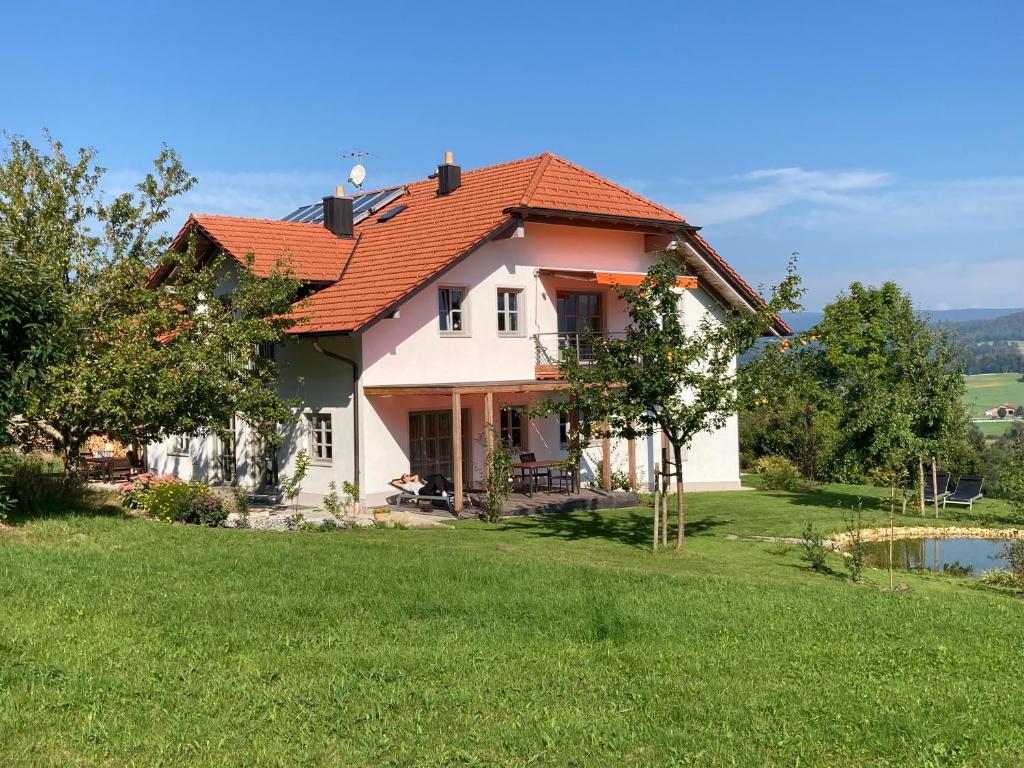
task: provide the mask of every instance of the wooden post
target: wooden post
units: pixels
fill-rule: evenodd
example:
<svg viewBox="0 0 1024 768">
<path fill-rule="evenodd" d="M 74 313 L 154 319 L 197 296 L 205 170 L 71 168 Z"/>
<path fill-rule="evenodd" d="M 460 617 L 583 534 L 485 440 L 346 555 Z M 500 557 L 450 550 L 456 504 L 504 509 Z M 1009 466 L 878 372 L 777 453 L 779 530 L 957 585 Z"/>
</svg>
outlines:
<svg viewBox="0 0 1024 768">
<path fill-rule="evenodd" d="M 932 455 L 932 467 L 933 489 L 933 493 L 934 515 L 937 520 L 939 517 L 939 505 L 937 483 L 937 468 L 936 457 Z"/>
<path fill-rule="evenodd" d="M 487 391 L 484 395 L 484 411 L 485 441 L 487 454 L 487 458 L 485 466 L 485 475 L 489 476 L 490 470 L 490 458 L 494 450 L 494 425 L 493 402 L 493 392 Z"/>
<path fill-rule="evenodd" d="M 657 462 L 654 466 L 655 489 L 654 487 L 654 515 L 653 538 L 653 544 L 652 551 L 657 551 L 660 531 L 659 512 L 659 499 L 660 491 L 658 475 L 659 475 L 659 465 Z"/>
<path fill-rule="evenodd" d="M 604 422 L 601 430 L 605 433 L 602 439 L 602 466 L 603 472 L 602 483 L 602 487 L 605 492 L 611 492 L 611 458 L 610 439 L 607 434 L 609 427 L 608 422 Z"/>
<path fill-rule="evenodd" d="M 628 477 L 630 489 L 634 491 L 637 489 L 636 468 L 636 447 L 634 438 L 630 438 L 628 441 Z"/>
<path fill-rule="evenodd" d="M 921 516 L 925 516 L 925 490 L 924 492 L 925 475 L 923 457 L 919 456 L 919 513 Z"/>
<path fill-rule="evenodd" d="M 454 487 L 454 509 L 457 514 L 463 511 L 463 486 L 464 482 L 462 458 L 463 460 L 461 398 L 461 393 L 455 389 L 452 394 L 452 440 Z"/>
<path fill-rule="evenodd" d="M 668 535 L 668 523 L 667 500 L 669 481 L 669 469 L 667 441 L 663 440 L 661 472 L 660 479 L 662 495 L 662 545 L 667 547 Z"/>
</svg>

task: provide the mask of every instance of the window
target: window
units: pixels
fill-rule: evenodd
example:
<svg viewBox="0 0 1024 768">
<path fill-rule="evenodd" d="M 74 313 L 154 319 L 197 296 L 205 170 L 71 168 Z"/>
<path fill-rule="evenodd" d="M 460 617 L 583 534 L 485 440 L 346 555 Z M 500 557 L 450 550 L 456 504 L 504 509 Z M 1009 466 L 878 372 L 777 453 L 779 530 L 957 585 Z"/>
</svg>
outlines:
<svg viewBox="0 0 1024 768">
<path fill-rule="evenodd" d="M 520 331 L 520 301 L 521 289 L 497 289 L 497 329 L 499 334 L 518 335 Z"/>
<path fill-rule="evenodd" d="M 309 414 L 308 419 L 310 432 L 309 441 L 309 457 L 311 462 L 325 464 L 330 464 L 333 459 L 333 435 L 331 414 Z"/>
<path fill-rule="evenodd" d="M 190 440 L 189 436 L 181 435 L 175 435 L 172 440 L 171 453 L 178 455 L 190 455 Z"/>
<path fill-rule="evenodd" d="M 442 334 L 463 334 L 465 330 L 464 306 L 465 298 L 465 289 L 459 288 L 444 287 L 439 289 L 438 296 L 439 328 Z"/>
<path fill-rule="evenodd" d="M 273 361 L 275 360 L 275 351 L 273 342 L 262 342 L 257 344 L 257 357 L 261 359 L 265 359 Z"/>
<path fill-rule="evenodd" d="M 501 408 L 500 415 L 500 437 L 516 450 L 526 450 L 526 431 L 527 420 L 520 411 L 519 407 L 510 406 Z"/>
</svg>

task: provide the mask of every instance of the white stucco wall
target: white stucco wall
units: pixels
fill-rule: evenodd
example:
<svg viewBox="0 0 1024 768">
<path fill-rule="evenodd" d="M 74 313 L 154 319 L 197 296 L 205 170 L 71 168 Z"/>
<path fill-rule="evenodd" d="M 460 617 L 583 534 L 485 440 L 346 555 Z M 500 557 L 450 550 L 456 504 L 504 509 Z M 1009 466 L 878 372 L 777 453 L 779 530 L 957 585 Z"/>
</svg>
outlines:
<svg viewBox="0 0 1024 768">
<path fill-rule="evenodd" d="M 358 360 L 363 368 L 361 386 L 411 385 L 535 380 L 536 352 L 532 334 L 557 332 L 556 297 L 558 290 L 602 292 L 604 331 L 621 332 L 627 321 L 625 309 L 611 288 L 563 276 L 538 276 L 537 269 L 565 269 L 643 273 L 649 268 L 652 256 L 644 252 L 644 235 L 625 232 L 527 223 L 524 236 L 489 243 L 403 303 L 395 319 L 381 319 L 358 338 L 322 337 L 321 346 Z M 307 338 L 277 348 L 282 395 L 302 400 L 301 414 L 317 411 L 332 414 L 335 458 L 330 466 L 310 465 L 302 499 L 316 502 L 332 480 L 338 485 L 354 477 L 352 372 L 348 366 L 318 353 Z M 368 504 L 379 503 L 392 492 L 387 481 L 408 470 L 408 413 L 423 410 L 450 410 L 450 396 L 365 396 L 360 388 L 361 493 Z M 699 435 L 686 453 L 684 469 L 690 489 L 739 487 L 737 420 L 733 417 L 721 431 Z M 214 479 L 215 437 L 193 438 L 190 457 L 169 454 L 170 441 L 149 447 L 150 468 L 188 478 Z M 438 329 L 437 292 L 439 285 L 468 288 L 465 306 L 466 332 L 460 336 L 443 336 Z M 564 454 L 558 443 L 558 418 L 530 419 L 528 449 L 541 458 L 559 458 Z M 520 335 L 504 337 L 497 332 L 496 293 L 499 288 L 520 289 Z M 480 443 L 484 428 L 483 395 L 463 395 L 463 407 L 469 410 L 471 451 L 479 480 L 485 452 Z M 279 452 L 279 472 L 292 474 L 296 452 L 309 444 L 305 418 L 286 429 L 286 439 Z M 684 292 L 681 305 L 688 326 L 696 325 L 704 313 L 722 314 L 712 298 L 700 288 Z M 236 445 L 239 484 L 250 485 L 255 476 L 251 453 L 254 443 L 245 424 L 238 422 Z M 653 461 L 660 461 L 660 436 L 637 442 L 637 472 L 640 485 L 645 486 Z M 502 404 L 523 405 L 545 395 L 500 394 L 495 395 L 495 424 Z M 612 467 L 627 470 L 627 446 L 623 440 L 612 445 Z M 598 443 L 588 451 L 581 472 L 587 480 L 601 454 Z M 228 269 L 225 284 L 235 279 Z"/>
</svg>

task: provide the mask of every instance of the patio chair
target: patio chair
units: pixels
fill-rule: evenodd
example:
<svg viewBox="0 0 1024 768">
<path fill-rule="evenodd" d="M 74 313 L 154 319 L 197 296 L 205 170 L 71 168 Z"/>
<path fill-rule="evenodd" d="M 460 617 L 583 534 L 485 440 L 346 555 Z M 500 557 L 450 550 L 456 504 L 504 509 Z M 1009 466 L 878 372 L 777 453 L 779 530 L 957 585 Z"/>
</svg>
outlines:
<svg viewBox="0 0 1024 768">
<path fill-rule="evenodd" d="M 110 460 L 108 468 L 108 477 L 111 481 L 122 480 L 126 481 L 130 479 L 132 474 L 132 469 L 129 457 L 115 457 Z"/>
<path fill-rule="evenodd" d="M 952 504 L 966 506 L 970 509 L 973 509 L 973 503 L 983 498 L 982 490 L 983 482 L 983 478 L 976 475 L 961 476 L 952 493 L 943 499 L 943 509 L 948 504 Z"/>
<path fill-rule="evenodd" d="M 543 467 L 528 469 L 520 469 L 519 472 L 523 484 L 529 481 L 531 493 L 537 486 L 537 479 L 542 477 L 547 478 L 547 489 L 551 490 L 552 478 L 550 468 Z M 534 452 L 519 453 L 520 463 L 532 462 L 537 461 L 536 456 Z M 522 491 L 526 492 L 525 487 Z"/>
<path fill-rule="evenodd" d="M 576 467 L 568 461 L 565 461 L 551 469 L 549 474 L 551 490 L 564 490 L 568 493 L 574 493 L 576 489 L 576 480 L 577 476 Z"/>
<path fill-rule="evenodd" d="M 950 473 L 945 471 L 938 471 L 936 475 L 938 494 L 936 494 L 932 486 L 932 474 L 926 469 L 924 489 L 924 497 L 926 502 L 932 502 L 937 498 L 942 501 L 952 493 L 948 489 L 950 478 Z"/>
<path fill-rule="evenodd" d="M 130 473 L 133 475 L 141 474 L 146 470 L 137 451 L 133 449 L 129 449 L 126 453 L 130 466 Z"/>
</svg>

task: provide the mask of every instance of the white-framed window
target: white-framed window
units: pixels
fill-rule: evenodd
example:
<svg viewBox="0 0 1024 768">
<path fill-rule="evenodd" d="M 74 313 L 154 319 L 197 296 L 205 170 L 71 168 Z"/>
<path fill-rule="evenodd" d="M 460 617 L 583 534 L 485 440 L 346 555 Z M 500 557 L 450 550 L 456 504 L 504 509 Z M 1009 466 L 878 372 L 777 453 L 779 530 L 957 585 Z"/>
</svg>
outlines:
<svg viewBox="0 0 1024 768">
<path fill-rule="evenodd" d="M 333 436 L 332 419 L 330 414 L 315 413 L 306 415 L 309 429 L 309 444 L 308 451 L 310 463 L 331 464 L 333 460 Z"/>
<path fill-rule="evenodd" d="M 171 453 L 177 455 L 190 455 L 190 437 L 186 435 L 176 435 L 172 438 Z"/>
<path fill-rule="evenodd" d="M 516 336 L 521 335 L 521 319 L 522 289 L 506 288 L 497 288 L 497 329 L 499 334 Z"/>
<path fill-rule="evenodd" d="M 466 289 L 462 287 L 439 287 L 438 292 L 438 306 L 439 328 L 442 335 L 467 335 L 468 331 L 465 307 Z"/>
<path fill-rule="evenodd" d="M 500 437 L 517 451 L 527 450 L 528 419 L 520 412 L 521 406 L 505 406 L 500 409 Z"/>
<path fill-rule="evenodd" d="M 561 449 L 566 450 L 570 449 L 571 439 L 571 415 L 567 412 L 559 412 L 559 443 Z M 576 413 L 577 423 L 583 423 L 583 414 L 581 409 L 577 409 Z"/>
</svg>

